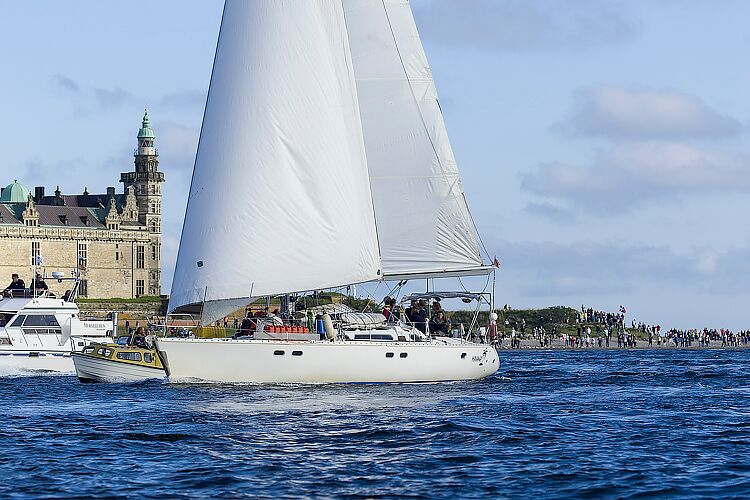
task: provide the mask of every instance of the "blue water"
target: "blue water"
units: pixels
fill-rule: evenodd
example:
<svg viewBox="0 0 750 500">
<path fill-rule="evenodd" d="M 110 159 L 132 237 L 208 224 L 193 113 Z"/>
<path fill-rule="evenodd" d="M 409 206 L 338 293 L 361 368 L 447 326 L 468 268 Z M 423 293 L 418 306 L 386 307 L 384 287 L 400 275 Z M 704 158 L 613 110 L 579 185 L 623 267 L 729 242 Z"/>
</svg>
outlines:
<svg viewBox="0 0 750 500">
<path fill-rule="evenodd" d="M 41 497 L 67 498 L 328 497 L 551 497 L 555 498 L 746 497 L 750 491 L 750 351 L 562 351 L 502 353 L 503 370 L 495 377 L 481 382 L 425 385 L 284 387 L 223 385 L 170 385 L 153 382 L 133 385 L 82 385 L 73 377 L 0 377 L 0 498 Z"/>
</svg>

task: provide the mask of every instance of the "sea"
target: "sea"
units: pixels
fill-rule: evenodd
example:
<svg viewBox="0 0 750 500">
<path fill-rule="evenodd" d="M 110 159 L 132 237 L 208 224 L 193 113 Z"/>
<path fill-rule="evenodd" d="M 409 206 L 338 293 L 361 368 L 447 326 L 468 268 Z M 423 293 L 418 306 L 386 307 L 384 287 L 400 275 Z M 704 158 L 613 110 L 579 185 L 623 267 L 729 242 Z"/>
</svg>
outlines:
<svg viewBox="0 0 750 500">
<path fill-rule="evenodd" d="M 144 383 L 132 384 L 80 384 L 75 377 L 7 374 L 0 379 L 0 498 L 529 498 L 745 498 L 750 496 L 750 350 L 556 350 L 546 351 L 501 352 L 502 369 L 496 376 L 478 382 L 401 385 L 276 386 Z"/>
</svg>

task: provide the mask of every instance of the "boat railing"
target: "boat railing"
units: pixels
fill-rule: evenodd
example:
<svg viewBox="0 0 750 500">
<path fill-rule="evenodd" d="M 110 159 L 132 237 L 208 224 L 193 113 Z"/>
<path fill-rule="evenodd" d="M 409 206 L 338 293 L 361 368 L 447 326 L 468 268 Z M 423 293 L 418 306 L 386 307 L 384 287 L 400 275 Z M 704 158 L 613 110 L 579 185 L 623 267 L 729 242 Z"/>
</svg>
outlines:
<svg viewBox="0 0 750 500">
<path fill-rule="evenodd" d="M 15 289 L 9 290 L 7 289 L 2 291 L 2 293 L 0 296 L 0 301 L 4 298 L 37 298 L 42 297 L 55 298 L 55 295 L 47 290 L 22 289 Z"/>
<path fill-rule="evenodd" d="M 38 335 L 54 334 L 59 335 L 63 334 L 61 328 L 57 327 L 31 327 L 29 328 L 25 327 L 21 329 L 25 335 L 33 334 Z"/>
</svg>

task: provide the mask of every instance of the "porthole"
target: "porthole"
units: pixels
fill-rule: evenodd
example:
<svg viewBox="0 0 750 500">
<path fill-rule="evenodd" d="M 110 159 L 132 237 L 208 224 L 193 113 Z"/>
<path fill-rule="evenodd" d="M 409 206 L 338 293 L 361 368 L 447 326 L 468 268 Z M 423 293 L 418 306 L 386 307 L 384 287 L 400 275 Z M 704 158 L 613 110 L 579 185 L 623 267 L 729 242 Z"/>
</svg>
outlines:
<svg viewBox="0 0 750 500">
<path fill-rule="evenodd" d="M 462 353 L 461 355 L 461 359 L 465 359 L 467 355 L 467 353 Z"/>
<path fill-rule="evenodd" d="M 408 355 L 408 353 L 402 352 L 404 353 L 400 353 L 400 358 L 406 358 Z"/>
<path fill-rule="evenodd" d="M 386 358 L 392 358 L 394 357 L 394 353 L 392 352 L 388 352 L 385 354 Z"/>
<path fill-rule="evenodd" d="M 272 353 L 276 356 L 281 356 L 285 354 L 285 351 L 283 350 L 277 350 Z"/>
<path fill-rule="evenodd" d="M 292 354 L 292 356 L 302 356 L 303 354 L 303 352 L 301 351 L 293 351 Z"/>
</svg>

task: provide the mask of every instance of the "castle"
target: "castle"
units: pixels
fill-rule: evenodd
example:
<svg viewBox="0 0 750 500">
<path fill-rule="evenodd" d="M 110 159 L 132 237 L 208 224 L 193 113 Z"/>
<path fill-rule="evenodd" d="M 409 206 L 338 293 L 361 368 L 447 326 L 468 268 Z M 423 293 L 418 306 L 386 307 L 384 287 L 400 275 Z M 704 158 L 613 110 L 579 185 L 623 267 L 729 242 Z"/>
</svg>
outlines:
<svg viewBox="0 0 750 500">
<path fill-rule="evenodd" d="M 137 137 L 138 145 L 135 151 L 135 170 L 121 174 L 120 181 L 123 185 L 123 192 L 118 194 L 114 187 L 108 187 L 105 194 L 90 194 L 86 188 L 81 195 L 65 195 L 57 188 L 52 195 L 45 195 L 45 187 L 36 187 L 33 194 L 17 181 L 0 190 L 0 290 L 10 280 L 11 274 L 16 273 L 30 286 L 36 269 L 45 272 L 62 271 L 68 278 L 76 269 L 80 277 L 79 296 L 93 298 L 133 298 L 146 295 L 161 295 L 161 199 L 164 174 L 158 170 L 158 153 L 154 146 L 155 136 L 147 110 Z M 59 296 L 71 285 L 47 278 L 47 285 Z"/>
</svg>

